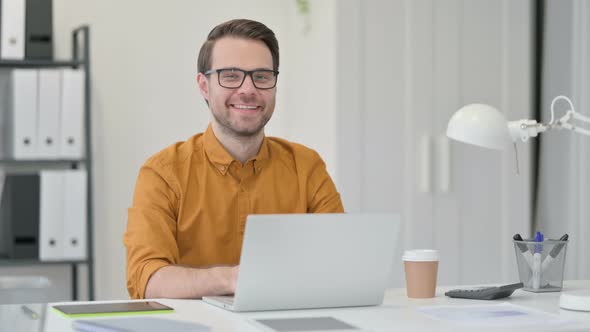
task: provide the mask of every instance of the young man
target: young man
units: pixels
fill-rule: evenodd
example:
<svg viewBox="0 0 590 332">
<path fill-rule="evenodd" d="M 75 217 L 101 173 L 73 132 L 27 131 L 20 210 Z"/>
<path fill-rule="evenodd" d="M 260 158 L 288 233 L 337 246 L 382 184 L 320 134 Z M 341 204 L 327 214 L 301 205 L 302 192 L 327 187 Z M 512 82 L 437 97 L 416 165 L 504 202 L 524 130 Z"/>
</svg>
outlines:
<svg viewBox="0 0 590 332">
<path fill-rule="evenodd" d="M 186 141 L 172 145 L 150 158 L 140 169 L 124 239 L 127 250 L 127 287 L 132 298 L 198 298 L 208 295 L 232 294 L 235 289 L 241 248 L 247 215 L 275 213 L 331 213 L 344 212 L 341 200 L 320 156 L 312 149 L 281 139 L 264 136 L 264 127 L 274 112 L 279 61 L 278 43 L 273 32 L 263 24 L 248 20 L 233 20 L 221 24 L 212 30 L 199 52 L 197 83 L 212 115 L 208 129 Z"/>
</svg>

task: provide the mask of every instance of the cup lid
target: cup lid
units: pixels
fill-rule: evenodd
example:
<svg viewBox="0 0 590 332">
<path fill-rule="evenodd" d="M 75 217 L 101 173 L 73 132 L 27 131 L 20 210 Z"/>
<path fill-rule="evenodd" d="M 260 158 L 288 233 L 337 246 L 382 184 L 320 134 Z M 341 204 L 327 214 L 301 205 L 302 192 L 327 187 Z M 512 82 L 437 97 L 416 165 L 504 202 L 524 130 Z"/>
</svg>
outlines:
<svg viewBox="0 0 590 332">
<path fill-rule="evenodd" d="M 402 258 L 403 261 L 439 261 L 439 254 L 438 250 L 428 249 L 416 249 L 412 250 L 406 250 Z"/>
</svg>

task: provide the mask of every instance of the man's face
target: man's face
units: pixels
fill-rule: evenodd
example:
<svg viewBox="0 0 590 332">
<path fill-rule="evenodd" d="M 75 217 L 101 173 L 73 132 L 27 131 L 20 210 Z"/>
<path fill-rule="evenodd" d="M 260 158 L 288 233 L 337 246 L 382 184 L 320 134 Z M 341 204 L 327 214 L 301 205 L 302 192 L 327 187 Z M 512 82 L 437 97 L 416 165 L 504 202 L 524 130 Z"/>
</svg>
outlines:
<svg viewBox="0 0 590 332">
<path fill-rule="evenodd" d="M 275 105 L 276 87 L 271 89 L 263 90 L 258 89 L 254 86 L 250 76 L 246 76 L 245 80 L 240 88 L 230 89 L 220 86 L 218 82 L 218 75 L 215 71 L 207 77 L 201 73 L 198 74 L 197 79 L 201 93 L 208 102 L 215 122 L 223 128 L 226 133 L 237 136 L 251 136 L 259 133 L 270 119 L 273 113 Z M 218 40 L 214 45 L 211 58 L 211 69 L 236 68 L 248 71 L 258 69 L 273 69 L 272 56 L 267 46 L 261 41 L 229 37 L 225 37 Z"/>
</svg>

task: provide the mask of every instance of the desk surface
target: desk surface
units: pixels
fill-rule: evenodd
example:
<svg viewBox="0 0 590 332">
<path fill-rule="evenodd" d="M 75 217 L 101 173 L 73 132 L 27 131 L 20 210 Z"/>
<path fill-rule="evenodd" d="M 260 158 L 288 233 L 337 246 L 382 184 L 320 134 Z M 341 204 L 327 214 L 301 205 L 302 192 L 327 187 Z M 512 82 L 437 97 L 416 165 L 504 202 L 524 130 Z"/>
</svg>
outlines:
<svg viewBox="0 0 590 332">
<path fill-rule="evenodd" d="M 474 326 L 463 326 L 430 318 L 417 311 L 420 307 L 445 305 L 492 304 L 506 302 L 556 315 L 560 318 L 576 321 L 576 324 L 565 326 L 561 325 L 557 330 L 583 330 L 590 331 L 590 312 L 577 312 L 559 309 L 559 293 L 534 293 L 518 290 L 509 298 L 493 301 L 483 301 L 447 298 L 444 294 L 448 287 L 438 288 L 436 298 L 416 300 L 406 298 L 405 289 L 389 289 L 381 306 L 343 308 L 242 313 L 233 313 L 207 304 L 199 300 L 157 299 L 161 302 L 174 308 L 175 312 L 171 314 L 162 314 L 157 317 L 197 322 L 211 327 L 211 331 L 260 331 L 252 322 L 252 319 L 330 316 L 368 331 L 474 331 Z M 44 320 L 33 320 L 22 311 L 20 305 L 1 305 L 0 310 L 0 331 L 71 331 L 72 320 L 55 313 L 49 305 L 34 305 L 30 307 L 36 310 L 46 310 Z M 570 281 L 565 283 L 564 290 L 590 288 L 590 280 L 584 281 Z M 535 328 L 534 331 L 556 331 L 556 326 L 547 326 L 543 328 Z M 502 332 L 511 331 L 528 331 L 522 327 L 514 328 L 501 328 Z M 477 328 L 478 332 L 482 330 L 498 331 L 498 327 L 491 328 Z"/>
</svg>

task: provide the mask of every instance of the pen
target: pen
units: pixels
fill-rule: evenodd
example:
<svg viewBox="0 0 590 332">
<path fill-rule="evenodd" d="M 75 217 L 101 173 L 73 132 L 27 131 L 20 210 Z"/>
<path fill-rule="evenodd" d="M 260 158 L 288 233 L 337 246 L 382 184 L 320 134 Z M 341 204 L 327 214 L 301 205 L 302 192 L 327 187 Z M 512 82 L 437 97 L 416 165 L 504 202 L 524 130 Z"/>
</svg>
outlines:
<svg viewBox="0 0 590 332">
<path fill-rule="evenodd" d="M 547 269 L 547 268 L 557 256 L 565 245 L 565 243 L 557 243 L 550 252 L 549 254 L 543 261 L 541 270 L 543 271 Z M 559 240 L 560 241 L 568 241 L 568 234 L 564 234 Z"/>
<path fill-rule="evenodd" d="M 532 269 L 533 260 L 533 256 L 529 250 L 528 249 L 527 245 L 523 243 L 518 243 L 524 241 L 521 236 L 521 235 L 517 233 L 513 236 L 513 240 L 515 241 L 519 241 L 520 242 L 516 242 L 517 248 L 518 247 L 522 254 L 525 260 L 531 269 Z"/>
<path fill-rule="evenodd" d="M 32 319 L 36 320 L 39 319 L 39 315 L 34 311 L 27 306 L 26 305 L 22 305 L 21 308 L 24 313 Z"/>
<path fill-rule="evenodd" d="M 534 244 L 533 264 L 532 274 L 533 273 L 532 279 L 532 283 L 533 289 L 540 289 L 541 273 L 541 268 L 542 262 L 541 262 L 543 247 L 542 242 L 544 241 L 544 237 L 541 232 L 537 231 L 535 236 L 534 241 L 541 244 Z"/>
</svg>

